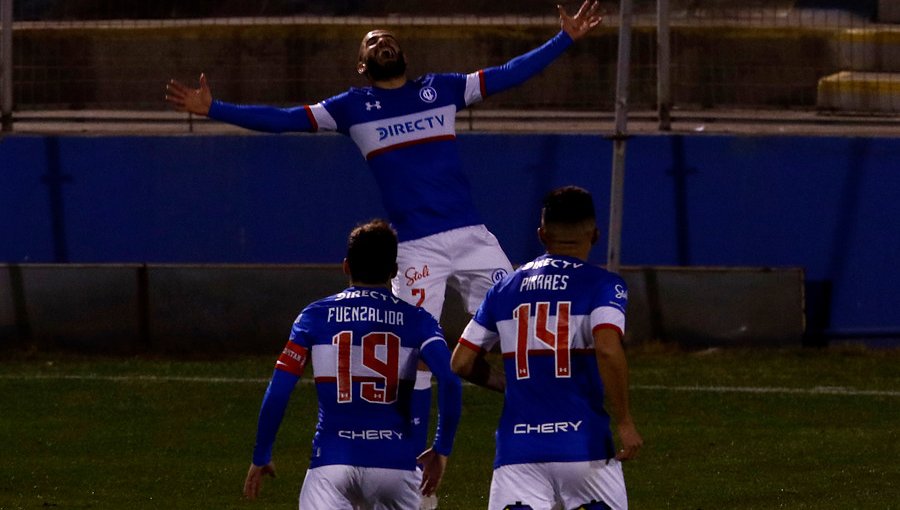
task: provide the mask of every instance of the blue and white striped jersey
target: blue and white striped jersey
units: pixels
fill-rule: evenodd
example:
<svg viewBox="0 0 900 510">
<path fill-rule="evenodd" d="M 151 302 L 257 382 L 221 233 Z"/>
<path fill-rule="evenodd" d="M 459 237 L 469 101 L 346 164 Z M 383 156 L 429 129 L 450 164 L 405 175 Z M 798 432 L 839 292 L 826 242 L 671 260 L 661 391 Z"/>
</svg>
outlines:
<svg viewBox="0 0 900 510">
<path fill-rule="evenodd" d="M 523 463 L 585 461 L 611 458 L 615 456 L 609 416 L 603 407 L 604 391 L 595 356 L 593 333 L 599 328 L 610 328 L 624 334 L 627 287 L 619 276 L 575 258 L 556 255 L 544 255 L 522 266 L 490 290 L 480 308 L 463 333 L 460 343 L 469 348 L 489 351 L 499 343 L 503 356 L 506 382 L 505 403 L 496 434 L 496 466 Z"/>
<path fill-rule="evenodd" d="M 414 470 L 420 444 L 412 436 L 411 398 L 416 377 L 416 366 L 420 358 L 427 364 L 438 380 L 438 429 L 434 441 L 434 451 L 449 456 L 459 418 L 461 401 L 460 383 L 449 367 L 450 353 L 438 323 L 427 311 L 404 302 L 385 288 L 351 287 L 342 292 L 315 302 L 306 307 L 294 322 L 289 340 L 276 364 L 275 371 L 261 409 L 254 459 L 254 464 L 263 465 L 270 461 L 272 446 L 291 391 L 304 370 L 307 361 L 311 361 L 318 399 L 318 421 L 313 442 L 310 468 L 333 464 Z"/>
<path fill-rule="evenodd" d="M 488 96 L 519 85 L 545 68 L 564 52 L 574 42 L 565 32 L 561 31 L 543 45 L 504 64 L 467 74 L 426 74 L 396 89 L 373 87 L 354 88 L 314 104 L 287 108 L 231 104 L 216 100 L 210 106 L 209 117 L 250 129 L 269 132 L 308 131 L 334 131 L 350 136 L 369 164 L 382 195 L 383 204 L 400 240 L 407 241 L 458 228 L 483 223 L 476 210 L 457 146 L 455 124 L 457 112 L 482 100 Z"/>
</svg>

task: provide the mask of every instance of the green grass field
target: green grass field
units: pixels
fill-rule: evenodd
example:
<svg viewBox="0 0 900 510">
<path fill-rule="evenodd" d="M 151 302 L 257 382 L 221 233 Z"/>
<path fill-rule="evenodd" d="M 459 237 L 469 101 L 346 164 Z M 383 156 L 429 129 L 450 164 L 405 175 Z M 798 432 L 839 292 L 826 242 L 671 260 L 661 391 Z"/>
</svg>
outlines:
<svg viewBox="0 0 900 510">
<path fill-rule="evenodd" d="M 633 410 L 646 445 L 639 459 L 625 465 L 632 509 L 900 509 L 900 352 L 851 349 L 678 352 L 657 348 L 630 351 Z M 302 383 L 295 392 L 275 448 L 279 478 L 266 480 L 260 501 L 243 501 L 240 494 L 253 443 L 256 414 L 275 357 L 204 362 L 81 358 L 46 355 L 8 357 L 0 365 L 0 509 L 245 509 L 295 508 L 299 485 L 305 472 L 316 411 L 314 386 Z M 502 404 L 500 396 L 466 385 L 463 416 L 455 451 L 440 493 L 443 510 L 486 508 L 493 453 L 493 429 Z"/>
</svg>

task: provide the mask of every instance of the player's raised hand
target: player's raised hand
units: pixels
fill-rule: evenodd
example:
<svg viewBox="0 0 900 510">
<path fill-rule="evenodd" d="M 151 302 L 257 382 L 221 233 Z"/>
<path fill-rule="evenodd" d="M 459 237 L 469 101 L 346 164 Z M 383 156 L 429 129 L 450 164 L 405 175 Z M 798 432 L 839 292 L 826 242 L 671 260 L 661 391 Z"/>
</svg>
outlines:
<svg viewBox="0 0 900 510">
<path fill-rule="evenodd" d="M 573 40 L 579 39 L 602 22 L 602 16 L 600 13 L 600 7 L 597 1 L 584 0 L 578 12 L 573 16 L 569 16 L 565 9 L 562 5 L 557 5 L 559 13 L 561 29 L 565 31 Z"/>
<path fill-rule="evenodd" d="M 274 462 L 270 462 L 264 466 L 258 466 L 251 463 L 244 485 L 243 492 L 244 496 L 251 500 L 258 498 L 262 482 L 262 478 L 264 475 L 268 475 L 272 477 L 276 477 Z"/>
<path fill-rule="evenodd" d="M 430 496 L 434 494 L 439 486 L 446 468 L 448 457 L 440 454 L 429 448 L 417 458 L 418 463 L 422 465 L 423 471 L 422 481 L 420 487 L 422 494 L 426 496 Z"/>
<path fill-rule="evenodd" d="M 166 86 L 166 91 L 165 100 L 171 104 L 177 111 L 186 112 L 206 116 L 212 102 L 212 95 L 205 74 L 201 74 L 199 80 L 199 89 L 194 89 L 190 88 L 172 78 Z"/>
</svg>

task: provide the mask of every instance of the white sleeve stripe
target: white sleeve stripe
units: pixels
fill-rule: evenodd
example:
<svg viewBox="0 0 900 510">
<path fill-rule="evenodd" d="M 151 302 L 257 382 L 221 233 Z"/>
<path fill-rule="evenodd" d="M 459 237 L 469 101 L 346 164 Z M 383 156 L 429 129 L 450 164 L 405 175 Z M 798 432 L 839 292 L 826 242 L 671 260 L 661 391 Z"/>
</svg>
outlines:
<svg viewBox="0 0 900 510">
<path fill-rule="evenodd" d="M 602 306 L 595 309 L 591 312 L 590 319 L 591 330 L 593 331 L 596 327 L 604 324 L 608 324 L 617 327 L 624 335 L 625 329 L 625 314 L 620 310 L 611 306 Z"/>
<path fill-rule="evenodd" d="M 309 106 L 309 110 L 317 122 L 319 131 L 335 131 L 337 128 L 336 121 L 325 108 L 322 103 L 317 103 L 317 104 Z"/>
<path fill-rule="evenodd" d="M 481 70 L 473 73 L 468 74 L 466 78 L 465 99 L 465 104 L 468 106 L 480 102 L 484 99 L 482 92 L 482 75 Z"/>
</svg>

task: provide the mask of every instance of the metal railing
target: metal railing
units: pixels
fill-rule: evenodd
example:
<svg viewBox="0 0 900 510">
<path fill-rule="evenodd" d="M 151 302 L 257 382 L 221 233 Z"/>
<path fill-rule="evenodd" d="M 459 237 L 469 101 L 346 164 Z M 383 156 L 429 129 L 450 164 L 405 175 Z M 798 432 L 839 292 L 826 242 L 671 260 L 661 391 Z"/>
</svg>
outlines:
<svg viewBox="0 0 900 510">
<path fill-rule="evenodd" d="M 0 58 L 4 124 L 42 112 L 163 111 L 166 107 L 160 96 L 164 82 L 171 77 L 192 81 L 203 70 L 211 77 L 215 92 L 233 102 L 289 104 L 317 101 L 353 86 L 357 38 L 372 26 L 397 27 L 412 52 L 411 71 L 468 71 L 500 63 L 543 42 L 557 27 L 554 3 L 544 0 L 504 0 L 487 4 L 473 0 L 444 3 L 403 1 L 319 0 L 311 1 L 271 0 L 117 2 L 110 0 L 0 0 L 13 15 L 4 17 Z M 638 110 L 658 111 L 663 130 L 673 111 L 855 111 L 892 119 L 900 109 L 900 26 L 883 17 L 878 0 L 634 0 L 629 106 Z M 608 15 L 602 28 L 583 41 L 539 81 L 500 95 L 479 108 L 483 111 L 611 112 L 615 106 L 617 43 L 621 21 L 618 0 L 601 2 Z M 578 3 L 566 2 L 570 12 Z"/>
</svg>

